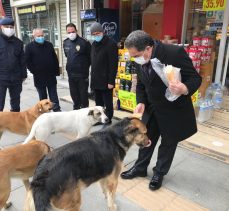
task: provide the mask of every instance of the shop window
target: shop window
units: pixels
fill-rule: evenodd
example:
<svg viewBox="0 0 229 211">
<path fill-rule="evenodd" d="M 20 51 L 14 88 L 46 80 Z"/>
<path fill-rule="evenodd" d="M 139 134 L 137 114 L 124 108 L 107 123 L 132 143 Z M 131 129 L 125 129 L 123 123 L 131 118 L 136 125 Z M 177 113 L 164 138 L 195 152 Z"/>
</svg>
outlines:
<svg viewBox="0 0 229 211">
<path fill-rule="evenodd" d="M 27 44 L 33 40 L 33 36 L 32 35 L 33 29 L 38 28 L 42 28 L 44 32 L 45 38 L 45 39 L 49 41 L 56 47 L 58 47 L 59 42 L 58 41 L 59 37 L 57 29 L 57 24 L 56 11 L 55 4 L 48 5 L 44 4 L 38 4 L 36 5 L 32 5 L 18 8 L 19 19 L 20 23 L 21 31 L 21 36 L 24 43 L 25 44 Z"/>
</svg>

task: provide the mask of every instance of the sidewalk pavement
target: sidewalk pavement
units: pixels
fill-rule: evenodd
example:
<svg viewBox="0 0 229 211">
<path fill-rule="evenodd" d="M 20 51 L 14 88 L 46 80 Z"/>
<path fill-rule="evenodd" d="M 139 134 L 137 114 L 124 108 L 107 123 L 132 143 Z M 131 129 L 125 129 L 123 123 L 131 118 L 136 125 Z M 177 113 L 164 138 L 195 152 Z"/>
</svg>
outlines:
<svg viewBox="0 0 229 211">
<path fill-rule="evenodd" d="M 133 211 L 203 211 L 207 210 L 218 211 L 229 211 L 229 169 L 227 164 L 200 154 L 188 150 L 179 146 L 178 148 L 170 171 L 164 179 L 163 186 L 160 190 L 153 192 L 148 189 L 148 184 L 153 173 L 152 169 L 155 164 L 157 151 L 155 152 L 148 170 L 148 177 L 131 180 L 119 180 L 118 191 L 116 198 L 116 202 L 118 206 L 118 211 L 124 211 L 128 210 Z M 100 189 L 96 183 L 83 191 L 82 206 L 81 211 L 88 211 L 92 210 L 99 211 L 103 211 L 107 210 L 106 202 Z M 32 78 L 30 76 L 25 82 L 23 86 L 23 90 L 21 98 L 21 110 L 24 110 L 34 105 L 38 100 L 38 96 L 33 84 Z M 7 211 L 22 211 L 25 194 L 24 187 L 19 179 L 12 179 L 12 189 L 10 199 L 14 205 Z M 60 104 L 63 111 L 72 110 L 72 105 L 69 99 L 69 92 L 66 80 L 58 78 L 58 93 L 60 100 Z M 6 147 L 22 142 L 25 137 L 7 132 L 3 134 L 0 145 Z M 71 137 L 61 134 L 53 134 L 48 140 L 49 145 L 56 148 L 71 141 Z M 137 156 L 138 148 L 134 145 L 128 153 L 124 161 L 124 169 L 128 169 L 135 161 Z M 9 109 L 9 98 L 7 94 L 6 105 L 6 109 Z M 129 113 L 125 111 L 125 115 L 129 115 Z M 121 110 L 122 116 L 124 114 Z M 118 120 L 114 119 L 114 122 Z"/>
</svg>

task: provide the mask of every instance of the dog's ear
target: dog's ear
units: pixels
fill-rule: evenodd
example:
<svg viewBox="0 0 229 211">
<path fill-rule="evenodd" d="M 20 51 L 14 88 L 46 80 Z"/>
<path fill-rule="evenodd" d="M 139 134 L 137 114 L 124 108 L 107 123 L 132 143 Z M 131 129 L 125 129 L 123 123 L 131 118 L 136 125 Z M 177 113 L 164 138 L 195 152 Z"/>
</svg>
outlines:
<svg viewBox="0 0 229 211">
<path fill-rule="evenodd" d="M 146 133 L 147 131 L 147 129 L 143 122 L 139 119 L 135 118 L 134 117 L 131 121 L 131 124 L 133 128 L 138 128 L 141 133 Z"/>
<path fill-rule="evenodd" d="M 94 114 L 94 110 L 89 110 L 88 115 L 91 116 L 89 115 L 93 116 Z"/>
<path fill-rule="evenodd" d="M 42 112 L 43 109 L 42 104 L 40 101 L 37 106 L 38 107 L 38 111 L 41 112 Z"/>
</svg>

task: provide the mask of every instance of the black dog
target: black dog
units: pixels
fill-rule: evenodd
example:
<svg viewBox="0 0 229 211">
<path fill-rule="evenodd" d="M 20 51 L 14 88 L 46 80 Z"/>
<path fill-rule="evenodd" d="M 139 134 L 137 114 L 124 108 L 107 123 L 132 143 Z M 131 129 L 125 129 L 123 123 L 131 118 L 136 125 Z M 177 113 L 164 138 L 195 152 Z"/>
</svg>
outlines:
<svg viewBox="0 0 229 211">
<path fill-rule="evenodd" d="M 116 206 L 114 203 L 115 194 L 118 182 L 118 178 L 121 170 L 123 160 L 129 147 L 135 143 L 142 147 L 149 145 L 150 142 L 146 134 L 147 131 L 145 126 L 138 118 L 124 118 L 124 119 L 112 126 L 108 127 L 104 130 L 92 133 L 90 136 L 83 138 L 52 151 L 39 163 L 34 175 L 30 190 L 27 196 L 25 210 L 30 211 L 34 210 L 39 211 L 47 211 L 53 207 L 69 211 L 79 211 L 81 203 L 81 189 L 99 180 L 101 184 L 104 193 L 107 198 L 109 210 L 114 211 L 116 210 Z"/>
</svg>

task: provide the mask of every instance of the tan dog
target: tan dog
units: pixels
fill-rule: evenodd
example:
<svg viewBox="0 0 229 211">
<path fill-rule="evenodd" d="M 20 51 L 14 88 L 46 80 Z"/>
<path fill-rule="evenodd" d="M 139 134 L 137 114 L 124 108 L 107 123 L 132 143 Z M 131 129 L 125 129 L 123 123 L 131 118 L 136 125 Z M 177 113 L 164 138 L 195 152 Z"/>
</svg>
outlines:
<svg viewBox="0 0 229 211">
<path fill-rule="evenodd" d="M 50 151 L 49 146 L 43 142 L 37 141 L 34 140 L 24 145 L 19 145 L 7 148 L 0 150 L 0 211 L 6 204 L 6 202 L 10 194 L 11 188 L 11 183 L 10 179 L 13 177 L 19 178 L 23 180 L 26 190 L 28 190 L 29 186 L 29 179 L 33 174 L 36 167 L 40 159 Z"/>
<path fill-rule="evenodd" d="M 29 109 L 21 112 L 0 112 L 0 140 L 4 131 L 8 130 L 10 132 L 22 135 L 27 135 L 29 134 L 33 124 L 36 119 L 42 114 L 47 112 L 51 110 L 53 106 L 53 103 L 49 100 L 48 99 L 44 99 L 37 103 L 36 105 Z"/>
</svg>

